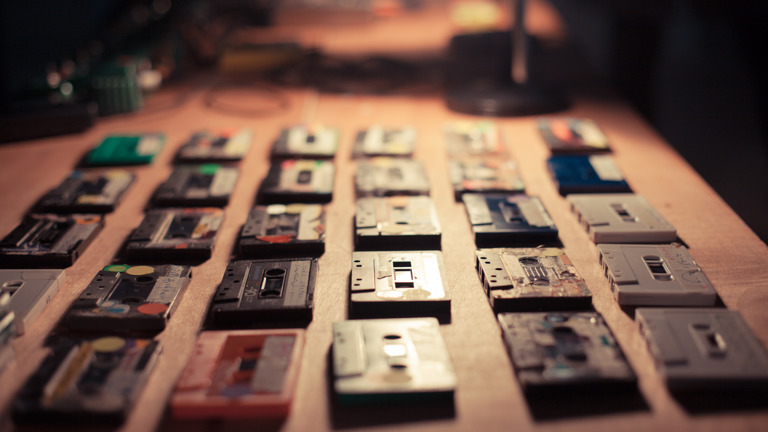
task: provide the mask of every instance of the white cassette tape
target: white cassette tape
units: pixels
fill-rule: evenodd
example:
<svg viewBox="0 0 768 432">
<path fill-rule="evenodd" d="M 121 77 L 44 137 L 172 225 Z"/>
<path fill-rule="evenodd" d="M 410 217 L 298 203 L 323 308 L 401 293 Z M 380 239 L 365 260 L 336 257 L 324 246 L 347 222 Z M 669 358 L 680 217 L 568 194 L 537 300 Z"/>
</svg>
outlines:
<svg viewBox="0 0 768 432">
<path fill-rule="evenodd" d="M 28 269 L 9 269 L 0 271 L 0 294 L 8 292 L 11 296 L 9 306 L 15 315 L 15 328 L 18 335 L 23 334 L 31 323 L 39 316 L 52 297 L 63 285 L 65 278 L 65 270 L 51 269 L 34 270 Z"/>
<path fill-rule="evenodd" d="M 711 283 L 684 246 L 677 243 L 659 245 L 602 244 L 597 246 L 600 253 L 600 262 L 610 282 L 614 296 L 619 304 L 625 306 L 714 306 L 718 297 Z"/>
<path fill-rule="evenodd" d="M 670 243 L 676 240 L 676 229 L 654 208 L 642 196 L 630 193 L 620 194 L 572 194 L 567 196 L 572 210 L 595 243 Z"/>
</svg>

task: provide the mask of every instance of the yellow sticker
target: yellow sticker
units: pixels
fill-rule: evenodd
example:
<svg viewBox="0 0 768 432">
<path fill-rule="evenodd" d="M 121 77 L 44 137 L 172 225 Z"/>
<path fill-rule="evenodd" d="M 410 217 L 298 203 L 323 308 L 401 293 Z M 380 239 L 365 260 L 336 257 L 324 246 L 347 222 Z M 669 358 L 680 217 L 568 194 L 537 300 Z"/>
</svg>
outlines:
<svg viewBox="0 0 768 432">
<path fill-rule="evenodd" d="M 114 352 L 124 347 L 126 342 L 123 338 L 115 337 L 105 337 L 97 339 L 93 342 L 93 347 L 95 351 L 102 352 Z"/>
<path fill-rule="evenodd" d="M 150 274 L 154 272 L 154 268 L 150 266 L 134 266 L 126 270 L 126 274 L 137 276 L 143 275 Z"/>
<path fill-rule="evenodd" d="M 285 206 L 285 213 L 288 214 L 299 214 L 304 210 L 305 206 L 304 204 L 290 204 Z"/>
</svg>

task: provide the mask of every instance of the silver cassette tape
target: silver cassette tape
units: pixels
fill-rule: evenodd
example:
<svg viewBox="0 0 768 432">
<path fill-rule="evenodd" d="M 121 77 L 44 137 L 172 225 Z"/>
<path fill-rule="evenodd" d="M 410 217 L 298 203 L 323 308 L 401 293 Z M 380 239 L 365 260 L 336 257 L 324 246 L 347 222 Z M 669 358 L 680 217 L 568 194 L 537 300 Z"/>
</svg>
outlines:
<svg viewBox="0 0 768 432">
<path fill-rule="evenodd" d="M 12 344 L 12 340 L 17 332 L 15 329 L 15 315 L 10 306 L 11 297 L 9 293 L 0 293 L 0 372 L 15 359 L 15 351 Z"/>
<path fill-rule="evenodd" d="M 598 245 L 601 264 L 611 284 L 611 288 L 618 303 L 623 306 L 714 306 L 717 300 L 717 294 L 711 283 L 684 246 L 677 243 L 657 245 L 619 244 L 606 244 Z"/>
<path fill-rule="evenodd" d="M 676 240 L 676 229 L 642 196 L 630 193 L 619 194 L 572 194 L 567 196 L 572 210 L 595 243 L 670 243 Z"/>
<path fill-rule="evenodd" d="M 356 204 L 355 227 L 356 231 L 355 240 L 355 246 L 357 250 L 409 250 L 414 249 L 439 250 L 441 245 L 441 229 L 435 208 L 431 198 L 427 196 L 394 196 L 392 197 L 371 197 L 358 199 Z"/>
<path fill-rule="evenodd" d="M 508 153 L 507 149 L 500 132 L 494 121 L 482 120 L 480 121 L 460 121 L 449 123 L 444 126 L 444 132 L 445 146 L 448 154 L 456 156 L 461 155 L 476 155 L 497 156 Z"/>
<path fill-rule="evenodd" d="M 13 269 L 0 270 L 0 293 L 10 293 L 10 309 L 14 312 L 16 333 L 20 335 L 24 333 L 28 327 L 41 313 L 52 297 L 61 287 L 65 280 L 65 271 L 54 269 L 28 270 Z"/>
<path fill-rule="evenodd" d="M 535 310 L 585 309 L 591 306 L 592 294 L 563 249 L 552 247 L 539 247 L 537 248 L 505 248 L 483 249 L 476 251 L 476 268 L 483 284 L 494 312 L 528 311 Z"/>
<path fill-rule="evenodd" d="M 410 403 L 442 397 L 452 399 L 457 380 L 436 319 L 432 318 L 412 318 L 408 319 L 352 320 L 333 323 L 333 361 L 334 389 L 339 402 L 363 404 L 371 402 Z"/>
<path fill-rule="evenodd" d="M 353 252 L 350 293 L 350 314 L 360 318 L 434 316 L 446 321 L 450 320 L 450 312 L 451 298 L 447 287 L 441 251 L 393 251 L 391 252 Z"/>
<path fill-rule="evenodd" d="M 338 130 L 320 125 L 315 125 L 309 126 L 299 125 L 284 130 L 275 142 L 272 149 L 272 157 L 277 159 L 298 157 L 309 158 L 333 158 L 337 150 L 338 142 Z"/>
<path fill-rule="evenodd" d="M 405 195 L 430 195 L 430 184 L 423 165 L 420 161 L 409 159 L 385 157 L 376 157 L 371 159 L 360 160 L 357 164 L 357 169 L 355 179 L 356 192 L 358 197 Z"/>
<path fill-rule="evenodd" d="M 637 308 L 636 320 L 654 358 L 660 375 L 671 391 L 685 391 L 709 389 L 714 391 L 747 389 L 764 390 L 768 389 L 768 353 L 762 343 L 752 332 L 738 311 L 713 308 Z"/>
<path fill-rule="evenodd" d="M 356 158 L 382 156 L 405 157 L 410 157 L 414 150 L 417 133 L 415 127 L 387 128 L 377 125 L 373 125 L 366 130 L 358 132 L 352 151 L 352 156 Z"/>
<path fill-rule="evenodd" d="M 469 193 L 507 193 L 524 192 L 525 186 L 515 161 L 511 159 L 496 157 L 465 157 L 463 158 L 451 159 L 448 163 L 450 180 L 452 184 L 456 201 L 461 201 L 462 194 Z"/>
</svg>

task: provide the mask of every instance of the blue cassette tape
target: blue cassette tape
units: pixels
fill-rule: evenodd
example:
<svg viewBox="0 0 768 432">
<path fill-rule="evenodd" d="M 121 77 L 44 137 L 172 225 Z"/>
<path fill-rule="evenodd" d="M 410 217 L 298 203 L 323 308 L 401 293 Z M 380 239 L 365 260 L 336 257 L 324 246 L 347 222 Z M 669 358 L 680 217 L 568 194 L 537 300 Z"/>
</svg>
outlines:
<svg viewBox="0 0 768 432">
<path fill-rule="evenodd" d="M 563 155 L 550 157 L 547 161 L 547 165 L 560 194 L 565 195 L 573 193 L 619 193 L 632 191 L 621 172 L 610 155 Z"/>
</svg>

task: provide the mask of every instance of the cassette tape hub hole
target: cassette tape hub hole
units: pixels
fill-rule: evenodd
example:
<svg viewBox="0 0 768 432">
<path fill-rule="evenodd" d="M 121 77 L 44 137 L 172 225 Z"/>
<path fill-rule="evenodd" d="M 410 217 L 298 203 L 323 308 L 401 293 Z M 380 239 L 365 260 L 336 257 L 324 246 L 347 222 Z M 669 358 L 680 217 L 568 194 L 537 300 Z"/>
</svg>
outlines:
<svg viewBox="0 0 768 432">
<path fill-rule="evenodd" d="M 19 280 L 12 280 L 14 281 L 9 281 L 5 282 L 2 286 L 4 292 L 8 292 L 12 295 L 15 291 L 22 287 L 24 283 L 23 281 Z"/>
<path fill-rule="evenodd" d="M 136 304 L 144 302 L 142 301 L 144 300 L 137 298 L 133 297 L 130 297 L 122 299 L 122 303 L 131 304 Z"/>
<path fill-rule="evenodd" d="M 140 276 L 136 278 L 136 282 L 139 283 L 150 283 L 154 281 L 155 279 L 154 277 L 150 276 Z"/>
<path fill-rule="evenodd" d="M 568 321 L 569 318 L 567 316 L 560 314 L 550 314 L 545 317 L 546 321 L 554 323 L 560 323 Z"/>
<path fill-rule="evenodd" d="M 401 339 L 401 336 L 396 334 L 389 334 L 384 336 L 384 339 L 390 340 L 394 340 Z"/>
<path fill-rule="evenodd" d="M 266 277 L 279 277 L 284 275 L 286 270 L 282 269 L 270 269 L 265 272 Z"/>
</svg>

